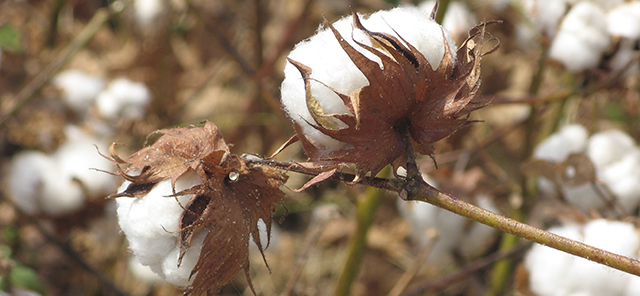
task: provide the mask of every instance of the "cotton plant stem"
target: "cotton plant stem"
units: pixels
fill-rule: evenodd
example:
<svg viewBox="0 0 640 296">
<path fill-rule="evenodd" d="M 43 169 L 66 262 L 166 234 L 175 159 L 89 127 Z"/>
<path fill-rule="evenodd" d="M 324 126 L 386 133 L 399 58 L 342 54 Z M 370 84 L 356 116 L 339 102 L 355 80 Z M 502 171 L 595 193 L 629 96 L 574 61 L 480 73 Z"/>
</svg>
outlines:
<svg viewBox="0 0 640 296">
<path fill-rule="evenodd" d="M 435 20 L 438 24 L 442 25 L 446 12 L 450 3 L 450 0 L 441 0 L 437 2 L 438 8 L 437 12 L 436 13 Z"/>
<path fill-rule="evenodd" d="M 624 272 L 640 276 L 640 261 L 596 248 L 577 241 L 566 238 L 515 220 L 478 207 L 441 192 L 421 180 L 392 179 L 364 177 L 359 184 L 397 192 L 404 200 L 414 200 L 426 202 L 478 222 L 531 241 L 598 263 L 617 269 Z M 266 165 L 313 176 L 318 175 L 318 171 L 297 163 L 284 162 L 259 158 L 254 155 L 247 154 L 242 157 L 249 163 Z M 356 177 L 352 174 L 337 172 L 330 179 L 346 182 L 350 182 Z"/>
<path fill-rule="evenodd" d="M 568 239 L 563 237 L 532 226 L 486 210 L 460 200 L 447 194 L 441 192 L 424 182 L 424 181 L 417 180 L 409 183 L 407 187 L 401 191 L 401 196 L 408 200 L 413 200 L 424 201 L 457 214 L 492 227 L 531 241 L 574 255 L 632 274 L 640 276 L 640 261 L 599 249 L 574 240 Z"/>
<path fill-rule="evenodd" d="M 351 287 L 358 273 L 362 257 L 366 243 L 366 237 L 375 216 L 378 210 L 385 192 L 376 188 L 368 188 L 366 191 L 366 196 L 358 202 L 356 219 L 357 219 L 356 229 L 354 234 L 350 239 L 348 249 L 348 253 L 346 261 L 340 276 L 338 280 L 334 295 L 339 296 L 346 296 L 351 295 Z"/>
</svg>

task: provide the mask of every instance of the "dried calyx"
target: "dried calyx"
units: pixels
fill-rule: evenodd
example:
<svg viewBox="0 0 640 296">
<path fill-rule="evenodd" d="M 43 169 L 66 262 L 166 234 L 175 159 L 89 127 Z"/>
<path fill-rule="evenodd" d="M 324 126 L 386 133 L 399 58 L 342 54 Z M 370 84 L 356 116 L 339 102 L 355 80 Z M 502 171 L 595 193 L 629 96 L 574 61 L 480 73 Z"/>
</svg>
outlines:
<svg viewBox="0 0 640 296">
<path fill-rule="evenodd" d="M 199 295 L 205 293 L 214 294 L 224 285 L 233 279 L 239 271 L 244 270 L 253 291 L 248 275 L 249 261 L 248 257 L 249 237 L 251 236 L 261 252 L 263 248 L 258 229 L 258 222 L 261 218 L 266 225 L 269 234 L 271 226 L 271 216 L 275 202 L 285 197 L 279 188 L 288 178 L 277 169 L 247 163 L 240 157 L 230 153 L 228 146 L 213 123 L 206 121 L 203 127 L 165 129 L 155 132 L 163 135 L 152 145 L 144 148 L 125 159 L 118 157 L 112 148 L 110 152 L 113 158 L 119 165 L 120 174 L 131 183 L 124 191 L 110 197 L 143 197 L 160 181 L 171 179 L 174 197 L 189 195 L 193 196 L 185 207 L 180 219 L 180 229 L 178 235 L 179 253 L 178 266 L 186 252 L 191 246 L 191 240 L 196 232 L 207 231 L 199 258 L 190 276 L 195 276 L 193 283 L 186 294 Z M 195 172 L 201 180 L 201 184 L 175 193 L 175 181 L 189 171 Z M 120 165 L 127 165 L 121 169 Z"/>
<path fill-rule="evenodd" d="M 468 118 L 470 112 L 487 105 L 487 102 L 474 100 L 480 85 L 480 61 L 483 56 L 496 50 L 498 45 L 487 51 L 483 52 L 486 35 L 495 40 L 485 32 L 486 23 L 481 24 L 471 30 L 468 37 L 457 51 L 453 53 L 443 29 L 436 25 L 443 37 L 444 56 L 437 67 L 432 66 L 427 57 L 392 28 L 394 34 L 370 31 L 365 28 L 357 14 L 353 13 L 353 27 L 366 35 L 370 41 L 371 46 L 352 38 L 356 46 L 351 45 L 332 24 L 326 23 L 342 49 L 368 81 L 369 85 L 354 90 L 347 94 L 341 93 L 330 85 L 322 84 L 337 94 L 351 114 L 326 113 L 312 90 L 311 82 L 322 82 L 312 78 L 313 69 L 299 61 L 289 58 L 289 62 L 298 69 L 304 81 L 306 106 L 314 121 L 301 122 L 293 118 L 297 136 L 309 158 L 317 164 L 339 166 L 345 164 L 355 164 L 358 178 L 370 173 L 375 176 L 385 165 L 404 166 L 406 145 L 411 144 L 417 153 L 433 156 L 435 142 L 444 138 L 471 122 Z M 302 128 L 305 122 L 321 133 L 344 144 L 338 149 L 320 144 Z"/>
</svg>

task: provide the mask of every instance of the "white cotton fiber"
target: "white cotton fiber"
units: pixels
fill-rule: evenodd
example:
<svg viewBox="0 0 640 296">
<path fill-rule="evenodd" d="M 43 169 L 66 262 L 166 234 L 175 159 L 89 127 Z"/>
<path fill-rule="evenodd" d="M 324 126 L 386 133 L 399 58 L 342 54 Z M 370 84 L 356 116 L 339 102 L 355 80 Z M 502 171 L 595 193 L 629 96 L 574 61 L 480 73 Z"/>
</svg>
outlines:
<svg viewBox="0 0 640 296">
<path fill-rule="evenodd" d="M 168 197 L 173 193 L 170 179 L 159 182 L 147 195 L 138 198 L 120 197 L 116 199 L 118 205 L 117 212 L 120 227 L 125 234 L 130 247 L 137 260 L 144 265 L 148 266 L 155 272 L 171 283 L 178 286 L 186 286 L 189 282 L 188 276 L 197 260 L 203 240 L 202 236 L 204 231 L 195 235 L 193 239 L 191 249 L 184 258 L 182 267 L 178 268 L 177 263 L 179 249 L 178 240 L 179 223 L 183 208 L 194 195 L 188 195 L 177 197 Z M 202 182 L 194 172 L 189 172 L 178 179 L 176 183 L 176 192 L 189 188 Z M 123 191 L 130 184 L 127 180 L 118 191 Z"/>
<path fill-rule="evenodd" d="M 636 2 L 627 3 L 616 7 L 609 11 L 607 16 L 608 28 L 608 32 L 613 35 L 625 37 L 634 40 L 640 39 L 640 2 L 634 1 Z"/>
<path fill-rule="evenodd" d="M 588 136 L 588 131 L 581 125 L 574 124 L 561 127 L 558 132 L 550 136 L 543 141 L 534 149 L 534 158 L 542 159 L 554 162 L 562 162 L 571 154 L 581 152 L 586 148 Z"/>
<path fill-rule="evenodd" d="M 96 171 L 95 169 L 109 170 L 114 165 L 111 161 L 100 155 L 98 151 L 108 151 L 108 146 L 102 141 L 84 132 L 77 126 L 67 125 L 65 129 L 66 142 L 58 148 L 52 157 L 56 160 L 60 169 L 67 175 L 81 182 L 90 195 L 104 194 L 113 191 L 115 185 L 113 176 L 103 172 Z"/>
<path fill-rule="evenodd" d="M 297 45 L 288 57 L 311 68 L 312 72 L 311 92 L 318 101 L 326 113 L 334 113 L 345 114 L 350 113 L 341 99 L 322 83 L 331 87 L 344 94 L 348 94 L 357 89 L 365 86 L 369 83 L 363 74 L 356 67 L 341 47 L 331 31 L 326 28 L 321 27 L 315 35 Z M 399 35 L 418 49 L 428 60 L 433 68 L 437 68 L 444 54 L 443 32 L 441 27 L 424 13 L 413 7 L 402 7 L 387 11 L 381 11 L 373 14 L 367 18 L 361 16 L 363 26 L 373 32 L 385 32 L 395 36 Z M 323 134 L 308 124 L 315 122 L 308 110 L 306 103 L 304 83 L 300 73 L 292 64 L 287 63 L 285 70 L 285 78 L 281 87 L 281 98 L 283 106 L 289 117 L 301 126 L 305 135 L 319 146 L 338 150 L 344 148 L 343 144 Z M 354 43 L 353 39 L 365 44 L 372 45 L 369 39 L 361 30 L 355 30 L 352 25 L 352 16 L 348 16 L 332 24 L 346 41 L 372 60 L 379 61 L 373 54 L 367 52 Z M 452 51 L 456 50 L 453 41 L 447 37 L 448 42 Z"/>
<path fill-rule="evenodd" d="M 143 27 L 151 25 L 161 14 L 165 10 L 163 0 L 134 0 L 133 5 L 135 13 L 136 21 Z"/>
<path fill-rule="evenodd" d="M 620 159 L 625 154 L 631 151 L 636 145 L 634 140 L 630 136 L 623 132 L 618 130 L 608 130 L 610 131 L 605 131 L 594 134 L 589 140 L 587 151 L 587 153 L 594 164 L 598 167 L 604 167 Z"/>
<path fill-rule="evenodd" d="M 104 89 L 105 84 L 104 79 L 84 73 L 83 71 L 72 69 L 60 73 L 53 78 L 53 85 L 61 89 L 63 94 L 63 98 L 66 104 L 77 113 L 84 114 L 96 99 L 98 94 Z"/>
<path fill-rule="evenodd" d="M 34 214 L 43 213 L 55 216 L 63 215 L 74 211 L 80 208 L 84 203 L 84 194 L 79 184 L 71 179 L 59 166 L 57 162 L 49 156 L 40 152 L 30 151 L 17 153 L 12 159 L 7 172 L 8 194 L 12 198 L 19 208 L 29 214 Z"/>
<path fill-rule="evenodd" d="M 139 118 L 143 116 L 146 108 L 150 101 L 151 95 L 147 87 L 142 83 L 133 82 L 125 78 L 117 78 L 109 83 L 108 87 L 98 95 L 97 102 L 97 110 L 101 115 L 110 119 L 116 119 L 117 117 L 134 118 Z"/>
<path fill-rule="evenodd" d="M 573 6 L 564 18 L 549 50 L 549 57 L 559 61 L 570 71 L 577 72 L 594 67 L 599 63 L 601 55 L 610 47 L 610 37 L 607 31 L 606 15 L 602 8 L 592 2 L 586 1 L 581 1 Z"/>
</svg>

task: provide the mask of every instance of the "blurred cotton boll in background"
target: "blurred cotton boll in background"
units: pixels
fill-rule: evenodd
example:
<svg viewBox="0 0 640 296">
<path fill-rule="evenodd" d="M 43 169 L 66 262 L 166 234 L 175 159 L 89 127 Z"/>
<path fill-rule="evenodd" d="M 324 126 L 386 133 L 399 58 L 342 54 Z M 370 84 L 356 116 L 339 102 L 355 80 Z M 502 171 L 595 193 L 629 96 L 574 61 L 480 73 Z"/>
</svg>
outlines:
<svg viewBox="0 0 640 296">
<path fill-rule="evenodd" d="M 98 95 L 96 103 L 98 113 L 102 116 L 108 119 L 113 120 L 120 118 L 134 119 L 143 117 L 147 106 L 151 99 L 151 94 L 147 87 L 142 83 L 134 82 L 126 78 L 117 78 L 110 82 L 107 88 Z"/>
<path fill-rule="evenodd" d="M 640 149 L 629 135 L 617 130 L 612 130 L 600 132 L 589 137 L 586 129 L 579 125 L 567 125 L 546 139 L 535 148 L 534 158 L 546 160 L 555 163 L 560 163 L 565 161 L 570 154 L 586 154 L 595 168 L 596 182 L 602 182 L 614 196 L 616 201 L 620 204 L 625 211 L 630 212 L 637 208 L 640 198 Z M 566 200 L 571 204 L 583 210 L 594 209 L 602 209 L 605 205 L 602 194 L 590 182 L 575 186 L 561 186 L 561 190 Z M 539 178 L 539 186 L 542 193 L 553 197 L 556 193 L 555 184 L 544 178 Z"/>
<path fill-rule="evenodd" d="M 566 296 L 570 295 L 593 296 L 607 295 L 614 296 L 627 296 L 640 295 L 640 278 L 587 260 L 540 245 L 536 244 L 528 252 L 525 257 L 524 263 L 529 274 L 529 288 L 538 296 Z M 637 258 L 640 243 L 640 239 L 633 224 L 624 222 L 599 219 L 590 221 L 584 225 L 571 223 L 549 229 L 550 232 L 594 246 L 614 253 L 633 258 Z"/>
<path fill-rule="evenodd" d="M 162 0 L 134 0 L 133 3 L 136 21 L 144 28 L 149 26 L 164 12 L 165 8 L 164 1 Z"/>
<path fill-rule="evenodd" d="M 52 81 L 53 85 L 61 89 L 62 91 L 62 97 L 67 106 L 68 106 L 78 114 L 84 115 L 91 106 L 92 106 L 98 95 L 105 87 L 105 80 L 99 77 L 90 75 L 80 70 L 75 69 L 71 69 L 60 73 L 55 76 Z"/>
<path fill-rule="evenodd" d="M 588 1 L 581 1 L 571 8 L 563 20 L 549 50 L 549 57 L 559 61 L 570 71 L 577 72 L 596 67 L 599 63 L 602 55 L 610 46 L 610 37 L 607 31 L 606 12 L 599 6 Z"/>
<path fill-rule="evenodd" d="M 189 276 L 198 259 L 203 242 L 206 235 L 206 230 L 198 232 L 193 238 L 191 246 L 184 257 L 181 266 L 177 264 L 179 251 L 178 236 L 180 218 L 186 205 L 193 195 L 184 195 L 176 197 L 170 197 L 174 192 L 171 186 L 171 180 L 167 179 L 156 184 L 154 188 L 144 196 L 135 198 L 129 197 L 116 197 L 117 206 L 117 214 L 120 227 L 125 234 L 130 248 L 138 262 L 151 268 L 151 270 L 167 281 L 177 286 L 185 287 L 190 284 Z M 193 171 L 179 178 L 176 183 L 175 193 L 201 183 L 200 179 Z M 118 190 L 123 191 L 129 186 L 130 182 L 126 180 Z"/>
<path fill-rule="evenodd" d="M 115 184 L 112 176 L 91 169 L 105 169 L 112 166 L 111 162 L 98 154 L 96 147 L 103 151 L 107 150 L 106 144 L 97 139 L 90 136 L 75 126 L 70 125 L 65 128 L 66 141 L 53 154 L 49 155 L 36 151 L 24 151 L 14 155 L 6 171 L 9 191 L 9 195 L 20 208 L 30 214 L 43 213 L 54 216 L 63 215 L 80 209 L 84 205 L 86 197 L 103 196 L 114 189 Z"/>
</svg>

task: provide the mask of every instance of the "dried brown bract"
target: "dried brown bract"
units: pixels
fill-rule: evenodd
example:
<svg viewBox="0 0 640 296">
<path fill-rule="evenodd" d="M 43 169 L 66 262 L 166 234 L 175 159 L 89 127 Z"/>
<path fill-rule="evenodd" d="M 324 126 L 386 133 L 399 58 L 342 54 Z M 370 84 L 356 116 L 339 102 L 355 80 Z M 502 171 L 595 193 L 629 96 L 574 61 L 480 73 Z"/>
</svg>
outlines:
<svg viewBox="0 0 640 296">
<path fill-rule="evenodd" d="M 300 124 L 294 122 L 297 135 L 307 154 L 313 161 L 338 165 L 352 163 L 356 165 L 357 175 L 361 177 L 368 173 L 375 175 L 386 165 L 402 166 L 405 158 L 405 145 L 410 141 L 416 151 L 425 155 L 433 155 L 435 142 L 444 138 L 471 122 L 468 118 L 469 112 L 486 106 L 488 102 L 475 100 L 480 84 L 480 61 L 483 56 L 496 50 L 498 45 L 487 51 L 483 49 L 486 36 L 495 41 L 485 30 L 487 23 L 481 24 L 471 30 L 469 36 L 457 51 L 453 53 L 444 36 L 444 56 L 435 71 L 426 57 L 411 44 L 402 38 L 390 34 L 370 31 L 363 26 L 358 15 L 353 13 L 353 28 L 363 31 L 371 41 L 372 46 L 353 40 L 362 49 L 355 49 L 330 23 L 326 24 L 350 59 L 368 80 L 369 85 L 355 90 L 349 94 L 343 94 L 327 85 L 340 97 L 351 114 L 326 114 L 311 91 L 312 69 L 297 61 L 288 59 L 302 74 L 305 84 L 307 106 L 314 120 L 310 125 L 333 139 L 348 144 L 346 149 L 328 149 L 315 144 L 313 140 L 306 136 Z M 379 59 L 379 63 L 367 57 L 364 52 L 372 54 Z M 345 123 L 346 127 L 340 126 L 339 122 Z M 395 32 L 400 37 L 401 32 Z"/>
<path fill-rule="evenodd" d="M 203 127 L 164 129 L 156 132 L 163 135 L 152 145 L 144 148 L 125 159 L 119 158 L 111 148 L 112 157 L 120 164 L 127 164 L 126 168 L 121 170 L 121 175 L 132 183 L 122 193 L 114 194 L 113 197 L 141 197 L 148 193 L 158 182 L 171 179 L 174 196 L 193 195 L 180 217 L 178 240 L 180 251 L 178 261 L 179 266 L 185 253 L 191 246 L 191 240 L 195 233 L 201 231 L 207 232 L 197 263 L 191 273 L 195 278 L 186 295 L 214 294 L 224 285 L 233 279 L 239 271 L 244 270 L 252 290 L 251 282 L 248 275 L 249 262 L 248 253 L 250 235 L 262 253 L 263 249 L 257 224 L 261 218 L 266 225 L 268 234 L 271 228 L 271 215 L 274 209 L 274 203 L 282 199 L 285 195 L 278 189 L 288 178 L 277 169 L 247 163 L 240 157 L 229 152 L 229 148 L 213 123 L 206 121 Z M 195 171 L 203 183 L 179 192 L 175 192 L 175 181 L 189 171 Z"/>
</svg>

